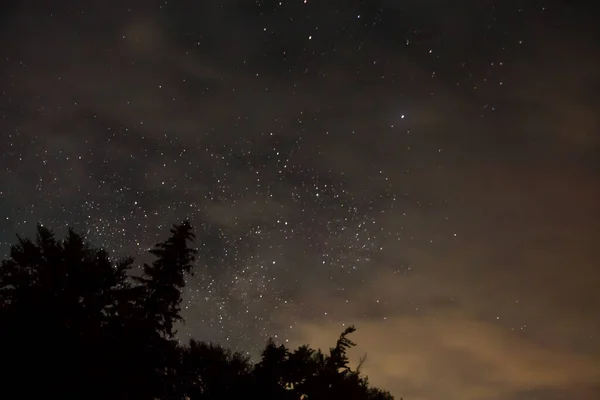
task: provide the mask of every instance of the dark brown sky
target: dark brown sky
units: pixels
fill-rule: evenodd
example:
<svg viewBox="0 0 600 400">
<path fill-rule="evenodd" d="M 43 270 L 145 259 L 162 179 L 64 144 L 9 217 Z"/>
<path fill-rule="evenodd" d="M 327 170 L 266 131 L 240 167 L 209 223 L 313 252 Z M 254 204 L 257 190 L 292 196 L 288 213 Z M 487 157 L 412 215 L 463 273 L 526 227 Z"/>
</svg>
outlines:
<svg viewBox="0 0 600 400">
<path fill-rule="evenodd" d="M 70 224 L 118 253 L 138 252 L 152 245 L 170 224 L 188 216 L 198 228 L 204 272 L 189 282 L 187 322 L 181 333 L 255 352 L 269 334 L 293 344 L 331 345 L 346 323 L 358 326 L 356 359 L 367 352 L 365 370 L 373 382 L 408 400 L 593 399 L 600 398 L 600 269 L 597 252 L 600 247 L 600 125 L 598 32 L 592 9 L 568 8 L 560 1 L 326 1 L 222 1 L 200 6 L 189 2 L 87 1 L 51 6 L 33 1 L 7 8 L 2 15 L 0 99 L 0 236 L 4 250 L 17 233 L 30 233 L 38 220 L 62 232 Z"/>
</svg>

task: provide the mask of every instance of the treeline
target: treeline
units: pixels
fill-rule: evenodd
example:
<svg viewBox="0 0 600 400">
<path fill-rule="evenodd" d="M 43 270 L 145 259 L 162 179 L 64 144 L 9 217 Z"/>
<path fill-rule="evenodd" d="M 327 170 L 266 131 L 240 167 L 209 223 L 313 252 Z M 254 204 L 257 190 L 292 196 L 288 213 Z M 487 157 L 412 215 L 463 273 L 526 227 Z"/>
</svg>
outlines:
<svg viewBox="0 0 600 400">
<path fill-rule="evenodd" d="M 385 400 L 394 398 L 388 393 L 370 386 L 359 370 L 350 368 L 346 351 L 355 344 L 347 337 L 355 328 L 347 328 L 327 353 L 304 346 L 292 350 L 269 340 L 257 364 L 246 357 L 219 346 L 194 340 L 183 346 L 175 339 L 174 327 L 181 319 L 181 304 L 186 275 L 193 273 L 196 250 L 189 246 L 194 237 L 191 225 L 185 222 L 173 227 L 167 240 L 156 245 L 150 252 L 155 260 L 150 264 L 144 264 L 141 276 L 133 275 L 134 259 L 128 258 L 113 262 L 106 251 L 91 247 L 81 236 L 70 230 L 65 239 L 57 240 L 51 230 L 38 225 L 36 240 L 19 237 L 0 267 L 0 397 L 4 399 L 239 399 L 328 399 Z"/>
</svg>

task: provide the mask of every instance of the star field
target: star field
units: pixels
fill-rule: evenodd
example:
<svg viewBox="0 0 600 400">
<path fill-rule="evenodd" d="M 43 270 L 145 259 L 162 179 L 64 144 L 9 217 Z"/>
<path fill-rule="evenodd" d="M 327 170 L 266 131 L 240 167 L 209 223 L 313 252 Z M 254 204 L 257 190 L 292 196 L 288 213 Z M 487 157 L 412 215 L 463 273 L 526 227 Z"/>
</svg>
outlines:
<svg viewBox="0 0 600 400">
<path fill-rule="evenodd" d="M 269 336 L 288 343 L 328 347 L 346 324 L 357 325 L 358 353 L 370 355 L 365 368 L 372 382 L 408 399 L 592 399 L 599 393 L 600 365 L 596 247 L 600 244 L 599 174 L 598 57 L 594 42 L 599 36 L 591 11 L 550 1 L 340 1 L 279 1 L 161 2 L 85 0 L 58 4 L 10 2 L 3 11 L 0 92 L 0 247 L 3 255 L 18 234 L 31 234 L 38 221 L 62 234 L 69 225 L 118 256 L 134 254 L 144 262 L 146 250 L 165 237 L 170 225 L 188 217 L 197 230 L 198 272 L 186 282 L 184 324 L 178 336 L 218 342 L 255 355 Z"/>
</svg>

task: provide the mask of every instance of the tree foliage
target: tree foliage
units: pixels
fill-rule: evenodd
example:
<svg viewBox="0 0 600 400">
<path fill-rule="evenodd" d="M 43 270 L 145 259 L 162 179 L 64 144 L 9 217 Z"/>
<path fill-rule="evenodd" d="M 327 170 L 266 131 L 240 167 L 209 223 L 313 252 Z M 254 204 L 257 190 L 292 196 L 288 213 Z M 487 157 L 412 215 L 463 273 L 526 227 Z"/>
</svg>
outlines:
<svg viewBox="0 0 600 400">
<path fill-rule="evenodd" d="M 243 355 L 213 344 L 192 340 L 185 346 L 174 340 L 176 324 L 182 320 L 181 312 L 182 290 L 187 276 L 193 273 L 196 250 L 189 246 L 195 236 L 189 223 L 185 222 L 172 228 L 168 239 L 156 245 L 150 252 L 155 261 L 142 265 L 142 276 L 133 276 L 134 259 L 112 260 L 106 251 L 92 247 L 71 229 L 63 240 L 57 240 L 51 230 L 39 225 L 35 240 L 19 237 L 0 267 L 0 375 L 3 385 L 3 398 L 32 398 L 36 397 L 72 399 L 224 399 L 253 398 L 290 400 L 323 399 L 390 400 L 392 395 L 369 385 L 367 379 L 349 365 L 347 350 L 355 345 L 348 337 L 356 329 L 349 327 L 341 334 L 335 346 L 327 354 L 304 345 L 292 351 L 270 339 L 256 364 Z"/>
</svg>

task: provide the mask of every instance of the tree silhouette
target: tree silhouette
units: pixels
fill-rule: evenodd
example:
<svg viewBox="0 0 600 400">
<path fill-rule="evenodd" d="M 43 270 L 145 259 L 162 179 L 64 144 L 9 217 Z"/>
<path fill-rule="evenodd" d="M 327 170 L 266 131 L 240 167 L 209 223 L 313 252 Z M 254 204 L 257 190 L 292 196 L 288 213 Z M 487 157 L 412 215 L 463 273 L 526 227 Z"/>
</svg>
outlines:
<svg viewBox="0 0 600 400">
<path fill-rule="evenodd" d="M 25 377 L 35 377 L 34 382 L 48 390 L 64 396 L 77 392 L 91 383 L 90 367 L 84 359 L 99 357 L 103 346 L 102 333 L 114 312 L 115 299 L 126 287 L 126 271 L 131 266 L 132 260 L 124 260 L 114 264 L 110 262 L 107 252 L 91 248 L 76 234 L 70 230 L 66 239 L 58 242 L 50 229 L 38 226 L 36 242 L 18 237 L 18 243 L 10 249 L 10 259 L 3 261 L 0 271 L 0 283 L 1 323 L 0 342 L 3 366 L 2 375 L 6 384 L 15 384 Z M 69 381 L 58 379 L 58 375 L 69 377 Z"/>
<path fill-rule="evenodd" d="M 188 246 L 194 238 L 191 224 L 184 222 L 171 228 L 169 238 L 149 251 L 156 259 L 150 264 L 144 264 L 142 276 L 132 276 L 133 259 L 112 260 L 106 251 L 92 247 L 71 229 L 64 240 L 57 240 L 51 230 L 39 225 L 35 240 L 18 237 L 0 268 L 0 374 L 4 398 L 33 398 L 38 391 L 46 398 L 81 399 L 197 399 L 201 400 L 251 398 L 291 400 L 323 399 L 391 400 L 391 394 L 369 386 L 367 379 L 349 365 L 347 350 L 355 345 L 348 337 L 356 329 L 349 327 L 341 334 L 336 345 L 327 353 L 303 345 L 293 351 L 269 339 L 256 365 L 247 357 L 217 345 L 191 340 L 188 345 L 181 345 L 175 338 L 175 325 L 181 321 L 181 294 L 187 275 L 192 274 L 196 250 Z"/>
<path fill-rule="evenodd" d="M 145 264 L 143 268 L 145 274 L 137 280 L 146 288 L 146 294 L 144 304 L 149 320 L 156 323 L 156 328 L 165 338 L 172 338 L 175 333 L 173 329 L 175 323 L 181 320 L 181 290 L 185 285 L 185 275 L 192 273 L 193 263 L 195 259 L 196 250 L 188 247 L 188 242 L 192 241 L 194 237 L 191 225 L 187 221 L 171 229 L 171 237 L 166 241 L 158 244 L 149 252 L 157 258 L 151 265 Z"/>
</svg>

